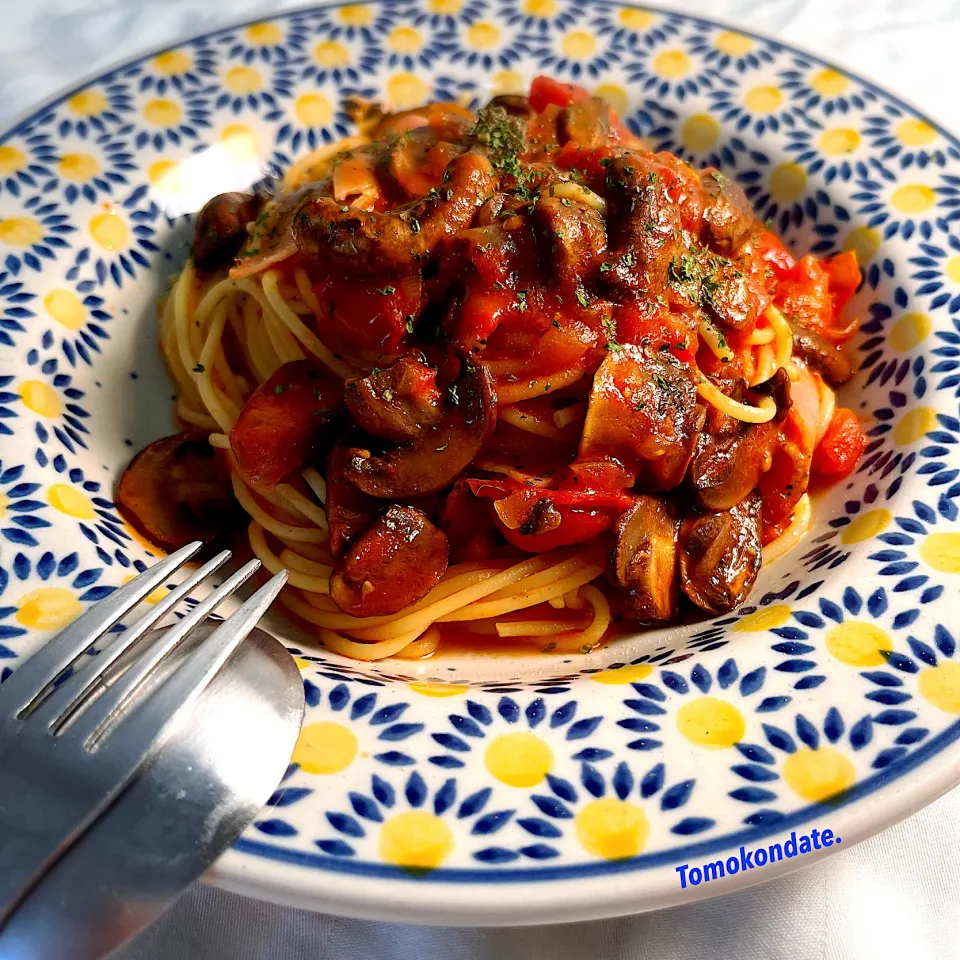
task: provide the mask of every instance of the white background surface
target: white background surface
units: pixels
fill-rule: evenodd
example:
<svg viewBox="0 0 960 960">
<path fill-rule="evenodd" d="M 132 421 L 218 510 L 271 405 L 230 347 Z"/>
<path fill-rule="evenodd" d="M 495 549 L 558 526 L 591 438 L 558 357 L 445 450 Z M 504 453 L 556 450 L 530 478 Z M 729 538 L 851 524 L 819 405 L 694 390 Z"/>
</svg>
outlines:
<svg viewBox="0 0 960 960">
<path fill-rule="evenodd" d="M 794 960 L 960 960 L 960 788 L 902 824 L 819 865 L 753 889 L 696 905 L 624 920 L 559 927 L 476 930 L 421 928 L 331 918 L 278 908 L 201 888 L 189 894 L 159 923 L 122 953 L 122 960 L 544 960 Z M 801 46 L 882 83 L 954 131 L 960 130 L 960 0 L 659 0 L 662 6 L 709 16 Z M 169 0 L 0 0 L 0 125 L 82 77 L 146 49 L 234 22 L 298 5 L 288 0 Z"/>
</svg>

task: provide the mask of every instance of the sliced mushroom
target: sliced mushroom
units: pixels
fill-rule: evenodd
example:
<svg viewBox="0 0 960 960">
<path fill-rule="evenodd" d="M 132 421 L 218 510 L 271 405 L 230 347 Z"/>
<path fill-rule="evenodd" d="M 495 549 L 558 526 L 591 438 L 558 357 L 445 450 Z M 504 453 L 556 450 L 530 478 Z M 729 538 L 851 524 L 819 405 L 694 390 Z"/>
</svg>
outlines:
<svg viewBox="0 0 960 960">
<path fill-rule="evenodd" d="M 385 212 L 360 210 L 344 206 L 328 195 L 307 198 L 293 218 L 293 231 L 298 250 L 323 259 L 331 272 L 343 271 L 352 276 L 366 276 L 411 274 L 419 271 L 443 239 L 470 225 L 478 209 L 493 193 L 495 178 L 489 158 L 476 151 L 470 151 L 453 159 L 444 171 L 442 187 L 413 202 Z"/>
<path fill-rule="evenodd" d="M 762 561 L 761 537 L 761 497 L 754 494 L 728 511 L 688 516 L 682 521 L 679 537 L 681 585 L 686 596 L 699 607 L 711 613 L 723 613 L 731 611 L 746 598 L 758 576 Z"/>
<path fill-rule="evenodd" d="M 542 260 L 553 278 L 564 287 L 564 293 L 581 286 L 593 267 L 595 259 L 606 250 L 606 231 L 604 220 L 596 210 L 583 203 L 543 195 L 530 212 L 530 222 Z"/>
<path fill-rule="evenodd" d="M 318 452 L 327 432 L 330 421 L 343 409 L 343 384 L 315 360 L 301 360 L 284 364 L 250 396 L 230 434 L 230 444 L 241 476 L 251 485 L 271 489 L 285 477 L 302 466 Z"/>
<path fill-rule="evenodd" d="M 536 113 L 526 96 L 514 94 L 502 94 L 492 98 L 487 106 L 492 107 L 500 107 L 509 115 L 526 119 L 536 115 Z"/>
<path fill-rule="evenodd" d="M 853 374 L 852 364 L 841 347 L 830 342 L 816 332 L 795 322 L 789 322 L 793 335 L 793 348 L 801 358 L 818 371 L 830 385 L 839 386 L 849 381 Z"/>
<path fill-rule="evenodd" d="M 681 482 L 693 455 L 704 416 L 690 372 L 668 355 L 627 344 L 610 351 L 594 376 L 578 456 L 579 461 L 599 461 L 609 458 L 616 460 L 635 477 L 640 489 L 651 492 L 670 490 Z"/>
<path fill-rule="evenodd" d="M 442 420 L 426 429 L 416 441 L 400 446 L 381 455 L 372 455 L 369 450 L 351 449 L 345 472 L 349 480 L 365 493 L 378 498 L 395 500 L 435 492 L 449 487 L 470 464 L 483 445 L 492 435 L 496 426 L 496 397 L 492 376 L 484 365 L 476 363 L 466 369 L 450 390 Z"/>
<path fill-rule="evenodd" d="M 695 491 L 697 507 L 711 511 L 728 510 L 740 503 L 752 493 L 765 470 L 769 469 L 778 435 L 777 429 L 772 423 L 760 424 L 746 424 L 712 410 L 708 414 L 707 427 L 701 435 L 697 451 L 690 465 L 690 478 Z M 710 429 L 720 417 L 727 421 L 721 429 Z"/>
<path fill-rule="evenodd" d="M 412 507 L 393 505 L 360 537 L 337 565 L 330 582 L 330 596 L 342 610 L 357 617 L 383 616 L 395 613 L 423 598 L 440 580 L 448 566 L 449 544 L 446 535 L 429 521 L 422 512 Z"/>
<path fill-rule="evenodd" d="M 397 443 L 404 443 L 418 438 L 427 428 L 435 425 L 442 419 L 441 394 L 436 385 L 437 370 L 428 366 L 423 355 L 412 351 L 382 370 L 378 370 L 366 377 L 346 381 L 345 389 L 346 406 L 355 423 L 374 436 Z"/>
<path fill-rule="evenodd" d="M 765 306 L 769 299 L 762 289 L 756 284 L 732 261 L 713 258 L 720 261 L 703 280 L 701 301 L 705 311 L 711 319 L 728 328 L 740 330 L 755 323 L 758 315 Z"/>
<path fill-rule="evenodd" d="M 703 241 L 712 249 L 725 256 L 735 252 L 754 227 L 756 220 L 753 208 L 740 186 L 723 174 L 711 167 L 700 173 L 702 185 L 707 198 L 703 213 L 702 230 Z"/>
<path fill-rule="evenodd" d="M 647 297 L 655 298 L 666 288 L 669 265 L 680 250 L 681 216 L 679 207 L 669 195 L 662 165 L 640 153 L 625 152 L 613 160 L 607 168 L 606 183 L 607 197 L 610 207 L 608 218 L 609 244 L 604 281 L 622 292 L 644 291 Z"/>
<path fill-rule="evenodd" d="M 349 459 L 347 447 L 337 444 L 327 458 L 325 476 L 327 495 L 324 505 L 328 523 L 330 548 L 334 557 L 339 557 L 370 524 L 382 506 L 381 502 L 360 491 L 346 476 L 346 465 Z"/>
<path fill-rule="evenodd" d="M 206 271 L 231 264 L 247 237 L 247 225 L 256 219 L 264 205 L 264 198 L 259 195 L 235 192 L 229 192 L 214 197 L 203 207 L 196 219 L 194 234 L 193 255 L 196 266 Z"/>
<path fill-rule="evenodd" d="M 175 550 L 194 540 L 212 541 L 232 528 L 240 515 L 238 504 L 234 498 L 227 467 L 202 432 L 184 432 L 155 441 L 143 449 L 129 464 L 121 477 L 115 502 L 123 517 L 154 545 L 166 551 Z"/>
<path fill-rule="evenodd" d="M 573 142 L 584 150 L 602 147 L 609 142 L 611 106 L 608 102 L 598 97 L 585 97 L 573 102 L 559 113 L 557 120 L 558 141 L 562 144 Z"/>
<path fill-rule="evenodd" d="M 672 619 L 676 612 L 679 591 L 678 548 L 679 521 L 673 504 L 661 497 L 641 495 L 630 509 L 623 513 L 616 526 L 614 543 L 609 556 L 608 577 L 614 585 L 625 589 L 624 615 L 642 622 L 663 622 Z"/>
</svg>

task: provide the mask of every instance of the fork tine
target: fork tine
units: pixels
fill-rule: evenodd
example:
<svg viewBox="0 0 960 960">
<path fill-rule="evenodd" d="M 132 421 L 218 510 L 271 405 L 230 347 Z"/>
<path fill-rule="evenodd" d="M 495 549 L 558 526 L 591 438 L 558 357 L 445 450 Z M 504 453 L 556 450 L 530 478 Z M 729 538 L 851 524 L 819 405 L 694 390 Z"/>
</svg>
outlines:
<svg viewBox="0 0 960 960">
<path fill-rule="evenodd" d="M 252 596 L 165 679 L 142 706 L 108 733 L 102 747 L 104 751 L 114 750 L 127 755 L 146 755 L 167 729 L 199 696 L 240 643 L 248 636 L 286 583 L 289 572 L 282 570 Z M 101 730 L 92 729 L 88 740 L 94 740 Z M 118 707 L 121 702 L 108 694 L 107 698 L 115 701 Z"/>
<path fill-rule="evenodd" d="M 72 717 L 66 735 L 83 742 L 87 740 L 105 724 L 127 701 L 167 655 L 177 646 L 215 609 L 259 569 L 261 561 L 254 559 L 247 563 L 169 629 L 122 674 L 103 683 L 106 690 L 85 709 L 82 701 Z"/>
<path fill-rule="evenodd" d="M 228 549 L 217 555 L 160 600 L 133 625 L 117 637 L 116 642 L 59 685 L 30 714 L 32 722 L 45 725 L 52 728 L 90 691 L 114 662 L 144 636 L 149 628 L 156 623 L 198 585 L 225 563 L 232 555 Z"/>
<path fill-rule="evenodd" d="M 69 665 L 138 603 L 167 579 L 203 546 L 202 541 L 194 541 L 159 562 L 89 609 L 42 647 L 10 676 L 0 688 L 0 721 L 5 714 L 16 716 L 29 707 L 40 693 Z"/>
</svg>

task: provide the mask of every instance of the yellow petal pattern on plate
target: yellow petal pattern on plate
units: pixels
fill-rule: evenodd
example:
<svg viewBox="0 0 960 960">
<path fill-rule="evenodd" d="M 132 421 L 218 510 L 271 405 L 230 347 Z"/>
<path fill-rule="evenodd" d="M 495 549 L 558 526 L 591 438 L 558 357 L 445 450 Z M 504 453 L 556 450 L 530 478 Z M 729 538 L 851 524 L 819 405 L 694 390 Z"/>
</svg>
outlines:
<svg viewBox="0 0 960 960">
<path fill-rule="evenodd" d="M 53 508 L 66 515 L 79 519 L 94 519 L 96 515 L 94 506 L 90 498 L 76 488 L 66 484 L 54 484 L 47 491 L 47 500 Z"/>
<path fill-rule="evenodd" d="M 613 860 L 635 856 L 645 848 L 651 826 L 642 808 L 632 802 L 611 797 L 606 797 L 590 801 L 576 814 L 574 822 L 577 836 L 582 846 L 592 855 L 606 859 Z"/>
<path fill-rule="evenodd" d="M 677 726 L 681 734 L 693 744 L 713 750 L 731 747 L 743 739 L 746 727 L 743 715 L 737 707 L 727 701 L 711 696 L 703 696 L 682 705 L 677 713 Z"/>
<path fill-rule="evenodd" d="M 828 155 L 839 157 L 848 155 L 856 151 L 861 141 L 860 134 L 854 129 L 847 127 L 837 127 L 825 131 L 819 136 L 818 144 L 821 150 Z"/>
<path fill-rule="evenodd" d="M 880 534 L 888 527 L 892 520 L 892 514 L 884 508 L 878 508 L 867 512 L 855 518 L 850 524 L 843 528 L 841 535 L 841 541 L 845 544 L 852 544 L 862 542 Z"/>
<path fill-rule="evenodd" d="M 756 632 L 774 629 L 785 625 L 790 618 L 791 610 L 790 606 L 786 604 L 772 604 L 742 618 L 731 628 L 733 632 Z"/>
<path fill-rule="evenodd" d="M 870 262 L 876 255 L 880 247 L 881 239 L 879 231 L 874 228 L 862 227 L 856 227 L 848 234 L 844 244 L 844 250 L 852 250 L 857 253 L 858 262 L 861 266 Z"/>
<path fill-rule="evenodd" d="M 690 60 L 686 53 L 680 50 L 668 50 L 660 53 L 653 59 L 652 66 L 654 72 L 660 76 L 669 79 L 677 79 L 686 75 L 690 70 Z"/>
<path fill-rule="evenodd" d="M 335 722 L 325 721 L 303 726 L 291 759 L 307 773 L 318 775 L 328 775 L 341 772 L 351 765 L 358 752 L 358 743 L 356 735 L 350 728 Z"/>
<path fill-rule="evenodd" d="M 798 164 L 791 162 L 779 164 L 773 171 L 770 178 L 770 193 L 775 200 L 783 204 L 791 204 L 797 201 L 805 189 L 807 177 L 805 171 Z"/>
<path fill-rule="evenodd" d="M 619 668 L 605 670 L 589 675 L 590 679 L 598 683 L 609 685 L 625 685 L 635 682 L 643 681 L 653 673 L 653 667 L 649 664 L 643 664 L 627 665 Z"/>
<path fill-rule="evenodd" d="M 71 623 L 81 613 L 82 605 L 74 592 L 62 587 L 41 587 L 25 594 L 19 599 L 16 619 L 23 625 L 32 629 L 48 631 L 59 630 Z"/>
<path fill-rule="evenodd" d="M 326 40 L 316 44 L 313 49 L 313 59 L 323 68 L 335 68 L 345 66 L 350 60 L 350 52 L 341 42 Z"/>
<path fill-rule="evenodd" d="M 936 532 L 928 535 L 922 542 L 920 548 L 921 557 L 928 565 L 941 572 L 952 574 L 960 573 L 960 533 L 954 532 Z"/>
<path fill-rule="evenodd" d="M 811 802 L 825 802 L 836 798 L 855 783 L 855 770 L 852 761 L 835 748 L 823 746 L 815 750 L 803 746 L 787 757 L 783 769 L 783 777 L 792 790 L 804 799 Z"/>
<path fill-rule="evenodd" d="M 165 76 L 175 76 L 185 73 L 191 69 L 192 65 L 191 58 L 184 52 L 180 50 L 162 52 L 153 59 L 154 70 Z"/>
<path fill-rule="evenodd" d="M 96 115 L 106 110 L 109 104 L 103 93 L 98 90 L 87 90 L 76 94 L 68 99 L 67 104 L 73 113 L 80 117 L 88 117 Z"/>
<path fill-rule="evenodd" d="M 754 43 L 752 39 L 740 33 L 732 31 L 724 31 L 717 36 L 714 42 L 714 46 L 723 53 L 733 56 L 738 57 L 742 56 L 748 53 L 753 49 Z"/>
<path fill-rule="evenodd" d="M 42 240 L 44 233 L 42 225 L 33 217 L 11 217 L 0 220 L 0 241 L 11 247 L 28 247 Z"/>
<path fill-rule="evenodd" d="M 470 26 L 466 33 L 466 40 L 472 49 L 483 51 L 493 49 L 499 44 L 501 37 L 500 29 L 493 23 L 486 21 L 482 21 Z"/>
<path fill-rule="evenodd" d="M 263 87 L 263 77 L 259 71 L 249 66 L 236 66 L 227 71 L 224 77 L 224 82 L 227 88 L 234 93 L 239 94 L 255 93 Z"/>
<path fill-rule="evenodd" d="M 920 184 L 909 184 L 898 187 L 891 195 L 890 202 L 897 211 L 906 214 L 913 214 L 924 213 L 931 209 L 936 203 L 936 195 L 933 189 L 928 186 Z"/>
<path fill-rule="evenodd" d="M 758 114 L 765 114 L 772 113 L 780 107 L 783 101 L 783 94 L 776 86 L 755 86 L 747 91 L 744 97 L 744 104 L 749 111 Z"/>
<path fill-rule="evenodd" d="M 24 381 L 20 386 L 19 392 L 25 406 L 36 414 L 51 419 L 59 418 L 62 410 L 62 402 L 58 393 L 49 384 L 36 380 Z"/>
<path fill-rule="evenodd" d="M 89 226 L 90 233 L 97 244 L 107 251 L 115 251 L 124 249 L 128 246 L 130 239 L 130 231 L 126 221 L 120 213 L 115 210 L 111 209 L 95 215 L 90 221 Z"/>
<path fill-rule="evenodd" d="M 831 68 L 824 68 L 813 74 L 810 80 L 810 86 L 817 92 L 824 96 L 831 97 L 842 94 L 848 89 L 850 81 L 847 76 Z"/>
<path fill-rule="evenodd" d="M 157 98 L 146 103 L 143 108 L 143 117 L 149 124 L 160 127 L 170 127 L 179 123 L 182 118 L 183 112 L 179 104 L 169 99 L 163 98 Z"/>
<path fill-rule="evenodd" d="M 881 666 L 886 660 L 883 654 L 893 649 L 892 639 L 887 632 L 869 622 L 851 620 L 838 625 L 827 631 L 825 641 L 828 650 L 836 659 L 850 666 L 861 667 Z"/>
<path fill-rule="evenodd" d="M 10 145 L 0 145 L 0 175 L 5 176 L 15 173 L 22 169 L 27 164 L 27 156 L 19 149 Z"/>
<path fill-rule="evenodd" d="M 454 847 L 454 838 L 451 829 L 442 819 L 424 810 L 412 810 L 395 815 L 386 821 L 380 831 L 380 855 L 383 861 L 402 867 L 424 869 L 436 869 L 448 858 Z"/>
<path fill-rule="evenodd" d="M 917 407 L 904 414 L 897 423 L 893 431 L 893 438 L 895 443 L 900 446 L 910 445 L 920 440 L 936 426 L 936 411 L 930 407 Z"/>
<path fill-rule="evenodd" d="M 899 318 L 891 329 L 889 339 L 891 346 L 899 352 L 905 352 L 914 348 L 926 339 L 932 330 L 932 321 L 929 315 L 924 313 L 910 313 Z"/>
<path fill-rule="evenodd" d="M 706 153 L 713 149 L 719 136 L 720 125 L 714 118 L 707 114 L 695 114 L 685 121 L 681 131 L 681 140 L 685 148 L 694 153 Z"/>
<path fill-rule="evenodd" d="M 953 661 L 946 661 L 935 666 L 922 671 L 919 678 L 919 689 L 922 696 L 929 702 L 942 711 L 952 714 L 960 714 L 960 663 Z"/>
<path fill-rule="evenodd" d="M 280 43 L 283 39 L 284 33 L 280 26 L 274 23 L 268 22 L 263 22 L 250 25 L 245 32 L 246 37 L 249 42 L 256 45 L 263 46 L 271 45 Z"/>
<path fill-rule="evenodd" d="M 498 735 L 487 748 L 484 757 L 486 768 L 498 780 L 510 786 L 526 788 L 537 786 L 553 768 L 554 762 L 553 752 L 548 744 L 537 735 L 525 731 Z"/>
</svg>

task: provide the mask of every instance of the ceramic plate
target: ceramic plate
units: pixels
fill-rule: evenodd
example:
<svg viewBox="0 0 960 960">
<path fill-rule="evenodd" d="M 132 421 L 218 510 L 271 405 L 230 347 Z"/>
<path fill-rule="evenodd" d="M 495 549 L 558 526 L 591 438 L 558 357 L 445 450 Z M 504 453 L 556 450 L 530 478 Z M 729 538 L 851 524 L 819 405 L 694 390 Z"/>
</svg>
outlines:
<svg viewBox="0 0 960 960">
<path fill-rule="evenodd" d="M 729 891 L 825 856 L 825 849 L 682 889 L 676 867 L 738 857 L 740 851 L 827 827 L 848 846 L 928 803 L 960 779 L 960 657 L 954 618 L 960 570 L 960 418 L 960 143 L 889 93 L 787 46 L 696 18 L 624 5 L 553 0 L 412 0 L 310 9 L 208 35 L 120 66 L 41 107 L 0 137 L 0 665 L 5 674 L 44 639 L 141 568 L 150 556 L 123 525 L 110 498 L 117 474 L 135 451 L 171 429 L 171 392 L 156 349 L 155 303 L 186 253 L 190 213 L 215 193 L 243 187 L 315 146 L 350 132 L 340 101 L 352 93 L 405 108 L 435 97 L 481 102 L 494 92 L 521 90 L 538 71 L 582 84 L 611 100 L 636 132 L 701 166 L 713 163 L 735 178 L 797 252 L 856 249 L 864 266 L 856 379 L 841 396 L 863 416 L 871 443 L 855 476 L 816 504 L 815 529 L 795 552 L 765 571 L 746 608 L 695 627 L 645 633 L 587 656 L 354 663 L 328 654 L 279 619 L 271 624 L 298 656 L 309 703 L 305 727 L 285 780 L 258 821 L 216 867 L 214 882 L 257 896 L 332 912 L 428 922 L 515 923 L 569 920 L 635 912 Z"/>
</svg>

